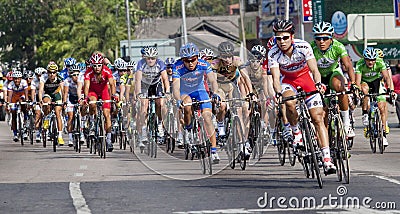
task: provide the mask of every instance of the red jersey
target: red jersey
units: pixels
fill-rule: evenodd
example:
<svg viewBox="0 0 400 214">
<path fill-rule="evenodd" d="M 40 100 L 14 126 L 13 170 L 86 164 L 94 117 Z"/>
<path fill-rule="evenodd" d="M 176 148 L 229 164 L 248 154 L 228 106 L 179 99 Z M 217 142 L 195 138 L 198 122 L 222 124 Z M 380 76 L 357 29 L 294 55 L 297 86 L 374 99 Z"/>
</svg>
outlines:
<svg viewBox="0 0 400 214">
<path fill-rule="evenodd" d="M 84 80 L 90 80 L 90 91 L 101 91 L 108 87 L 108 83 L 110 78 L 113 78 L 111 70 L 106 66 L 103 66 L 101 77 L 101 81 L 97 81 L 97 79 L 93 70 L 91 67 L 87 69 L 85 73 Z"/>
</svg>

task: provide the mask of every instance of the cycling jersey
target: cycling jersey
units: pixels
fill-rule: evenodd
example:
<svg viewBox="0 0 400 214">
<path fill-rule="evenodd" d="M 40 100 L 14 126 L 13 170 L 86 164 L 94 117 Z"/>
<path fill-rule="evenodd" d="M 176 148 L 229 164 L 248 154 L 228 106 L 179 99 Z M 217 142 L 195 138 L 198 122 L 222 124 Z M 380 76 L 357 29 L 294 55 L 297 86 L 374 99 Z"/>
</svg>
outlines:
<svg viewBox="0 0 400 214">
<path fill-rule="evenodd" d="M 220 83 L 227 83 L 228 81 L 232 81 L 237 79 L 240 75 L 238 70 L 245 66 L 244 65 L 244 64 L 239 57 L 233 56 L 232 64 L 228 66 L 224 66 L 222 61 L 221 59 L 217 59 L 213 60 L 211 64 L 212 68 L 217 74 L 217 81 Z"/>
<path fill-rule="evenodd" d="M 339 59 L 345 56 L 349 56 L 343 44 L 338 41 L 334 38 L 332 44 L 326 51 L 321 51 L 318 47 L 314 40 L 311 44 L 318 66 L 318 68 L 320 72 L 322 77 L 326 77 L 336 71 L 341 73 L 342 72 L 339 65 Z"/>
<path fill-rule="evenodd" d="M 161 81 L 161 72 L 167 69 L 163 61 L 159 59 L 157 59 L 155 65 L 151 67 L 147 65 L 146 61 L 147 60 L 143 58 L 138 62 L 136 71 L 141 71 L 142 73 L 142 79 L 141 81 L 147 85 L 153 85 Z"/>
<path fill-rule="evenodd" d="M 120 91 L 120 85 L 123 85 L 122 82 L 123 81 L 125 80 L 120 76 L 118 71 L 117 71 L 112 74 L 115 80 L 116 88 L 116 93 L 118 93 L 119 95 Z"/>
<path fill-rule="evenodd" d="M 61 83 L 63 82 L 62 77 L 58 76 L 52 81 L 49 79 L 47 74 L 43 74 L 40 78 L 40 82 L 43 83 L 44 83 L 44 93 L 47 94 L 55 94 L 61 92 L 60 82 Z"/>
<path fill-rule="evenodd" d="M 88 97 L 92 96 L 97 98 L 96 99 L 102 98 L 100 99 L 105 100 L 110 100 L 110 94 L 108 88 L 108 83 L 110 78 L 113 78 L 111 71 L 107 66 L 103 66 L 101 76 L 99 81 L 95 74 L 95 73 L 92 68 L 88 68 L 84 78 L 85 81 L 89 80 L 90 82 Z M 111 109 L 111 103 L 104 103 L 102 108 Z"/>
<path fill-rule="evenodd" d="M 377 61 L 376 62 L 372 68 L 368 68 L 368 67 L 366 64 L 364 59 L 360 59 L 356 64 L 355 74 L 361 74 L 363 83 L 364 82 L 371 82 L 379 78 L 381 78 L 381 72 L 387 69 L 383 59 L 379 58 L 375 60 Z"/>
<path fill-rule="evenodd" d="M 283 52 L 279 49 L 278 45 L 273 46 L 271 50 L 268 53 L 268 62 L 269 68 L 279 68 L 280 72 L 282 75 L 282 91 L 291 90 L 297 92 L 297 87 L 301 87 L 305 92 L 310 92 L 316 90 L 315 84 L 308 66 L 307 63 L 308 60 L 315 58 L 310 44 L 303 40 L 295 39 L 294 38 L 292 55 L 293 56 L 289 57 Z M 311 96 L 306 99 L 306 103 L 309 109 L 316 107 L 322 107 L 322 100 L 320 94 L 316 94 Z"/>
<path fill-rule="evenodd" d="M 255 71 L 251 69 L 250 65 L 246 66 L 246 68 L 249 76 L 249 78 L 253 86 L 253 88 L 257 90 L 257 92 L 258 92 L 264 88 L 262 86 L 263 82 L 263 75 L 267 75 L 267 71 L 262 68 L 262 65 Z"/>
<path fill-rule="evenodd" d="M 68 70 L 69 69 L 65 68 L 59 72 L 60 77 L 61 75 L 62 80 L 66 80 L 68 78 L 69 74 L 68 75 Z"/>
<path fill-rule="evenodd" d="M 7 88 L 8 91 L 12 91 L 13 93 L 12 97 L 11 98 L 11 103 L 15 103 L 19 101 L 22 96 L 25 96 L 25 91 L 28 87 L 28 84 L 26 80 L 22 79 L 18 87 L 12 80 L 8 85 Z"/>
<path fill-rule="evenodd" d="M 175 64 L 175 68 L 173 68 L 173 73 L 172 77 L 175 78 L 180 79 L 180 92 L 181 96 L 184 95 L 188 95 L 192 98 L 194 98 L 199 101 L 205 100 L 209 99 L 208 93 L 206 91 L 204 83 L 204 76 L 212 72 L 211 65 L 207 62 L 199 58 L 195 70 L 191 71 L 186 68 L 182 60 L 178 60 Z M 200 109 L 211 108 L 211 103 L 204 103 L 200 105 Z"/>
</svg>

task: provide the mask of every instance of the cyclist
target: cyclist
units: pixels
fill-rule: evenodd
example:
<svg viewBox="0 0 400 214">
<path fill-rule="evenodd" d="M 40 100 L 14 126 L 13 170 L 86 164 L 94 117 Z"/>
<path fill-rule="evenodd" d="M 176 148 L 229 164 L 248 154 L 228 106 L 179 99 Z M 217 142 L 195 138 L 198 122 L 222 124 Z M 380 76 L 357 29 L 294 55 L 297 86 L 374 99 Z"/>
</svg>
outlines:
<svg viewBox="0 0 400 214">
<path fill-rule="evenodd" d="M 199 55 L 199 59 L 200 58 L 210 63 L 211 63 L 214 58 L 214 51 L 208 48 L 204 48 L 204 49 L 200 51 Z"/>
<path fill-rule="evenodd" d="M 110 91 L 114 101 L 118 101 L 118 97 L 116 93 L 115 82 L 110 69 L 104 64 L 105 60 L 104 56 L 100 53 L 97 52 L 91 55 L 90 62 L 91 66 L 87 70 L 84 77 L 84 92 L 85 102 L 92 101 L 96 101 L 101 98 L 104 101 L 110 101 Z M 105 118 L 105 125 L 107 148 L 109 152 L 113 152 L 113 146 L 111 142 L 111 117 L 110 113 L 111 107 L 111 103 L 103 103 L 103 114 Z M 89 105 L 90 123 L 91 121 L 90 131 L 90 135 L 94 135 L 95 126 L 94 122 L 97 112 L 97 108 L 95 103 Z"/>
<path fill-rule="evenodd" d="M 64 79 L 62 80 L 66 80 L 68 77 L 69 71 L 72 66 L 76 64 L 76 59 L 72 57 L 71 57 L 64 59 L 64 69 L 60 71 L 60 76 Z"/>
<path fill-rule="evenodd" d="M 135 61 L 130 61 L 128 62 L 127 63 L 127 70 L 126 74 L 121 77 L 121 85 L 123 86 L 121 89 L 121 94 L 125 94 L 124 96 L 126 101 L 130 102 L 130 95 L 133 94 L 134 90 L 133 92 L 134 87 L 131 86 L 134 85 L 134 73 L 136 65 Z"/>
<path fill-rule="evenodd" d="M 257 95 L 259 99 L 263 100 L 261 107 L 261 111 L 263 120 L 261 122 L 264 129 L 269 122 L 269 116 L 267 112 L 267 107 L 272 110 L 273 103 L 271 99 L 268 99 L 268 103 L 266 98 L 274 98 L 274 92 L 272 86 L 272 79 L 271 75 L 267 75 L 267 70 L 263 68 L 262 64 L 263 64 L 265 60 L 265 56 L 267 51 L 265 47 L 261 45 L 254 45 L 251 50 L 251 54 L 249 57 L 249 61 L 246 67 L 247 72 L 252 83 L 253 90 Z"/>
<path fill-rule="evenodd" d="M 320 22 L 313 26 L 314 41 L 311 44 L 312 49 L 317 62 L 318 68 L 321 74 L 321 83 L 337 92 L 342 92 L 346 90 L 346 81 L 338 61 L 340 60 L 348 74 L 352 85 L 352 89 L 360 88 L 360 85 L 356 85 L 354 70 L 349 56 L 343 44 L 332 38 L 334 31 L 333 26 L 328 22 Z M 340 110 L 345 128 L 346 137 L 354 137 L 355 135 L 353 128 L 351 127 L 349 113 L 349 98 L 347 94 L 338 96 Z"/>
<path fill-rule="evenodd" d="M 212 69 L 215 71 L 218 85 L 217 91 L 214 91 L 212 98 L 218 102 L 227 98 L 242 98 L 250 95 L 254 95 L 252 85 L 246 70 L 244 64 L 240 58 L 234 55 L 234 47 L 232 43 L 228 42 L 223 42 L 218 45 L 219 56 L 216 59 L 212 61 Z M 227 104 L 221 101 L 216 117 L 218 128 L 218 133 L 221 137 L 226 135 L 225 130 L 224 118 L 227 111 Z M 245 115 L 249 115 L 247 108 L 238 108 L 238 114 L 242 123 L 247 125 L 247 129 L 243 129 L 247 132 L 249 119 L 246 117 L 242 118 L 242 114 Z M 250 156 L 252 145 L 246 143 L 246 156 Z"/>
<path fill-rule="evenodd" d="M 385 64 L 383 59 L 379 58 L 375 50 L 371 47 L 367 47 L 363 52 L 363 58 L 358 61 L 356 65 L 356 78 L 359 82 L 358 83 L 359 85 L 361 81 L 361 89 L 364 94 L 373 93 L 384 93 L 384 88 L 381 83 L 382 78 L 389 88 L 389 93 L 392 97 L 394 93 L 392 82 L 390 78 Z M 369 97 L 365 96 L 363 101 L 362 110 L 362 119 L 364 127 L 364 135 L 367 139 L 367 127 L 369 123 L 368 112 L 368 98 Z M 382 118 L 382 123 L 385 129 L 387 118 L 387 111 L 385 111 L 387 105 L 385 96 L 377 96 L 378 107 L 380 111 Z M 388 146 L 388 142 L 386 138 L 386 131 L 382 134 L 384 135 L 383 142 L 383 146 Z"/>
<path fill-rule="evenodd" d="M 192 43 L 187 43 L 180 48 L 180 55 L 181 59 L 176 62 L 173 74 L 173 93 L 174 97 L 177 101 L 177 106 L 182 109 L 182 103 L 191 103 L 193 97 L 198 101 L 208 100 L 209 96 L 204 87 L 204 75 L 206 73 L 212 89 L 214 92 L 218 87 L 216 80 L 209 63 L 201 59 L 198 59 L 199 51 L 196 45 Z M 211 143 L 211 154 L 213 163 L 218 164 L 220 159 L 217 152 L 216 141 L 215 128 L 212 122 L 212 107 L 210 102 L 200 104 L 200 109 L 204 118 L 206 131 Z M 184 130 L 190 131 L 192 127 L 192 110 L 191 106 L 183 107 L 184 117 Z"/>
<path fill-rule="evenodd" d="M 137 67 L 135 75 L 135 93 L 136 99 L 140 93 L 141 94 L 151 96 L 161 96 L 165 92 L 166 94 L 170 94 L 170 88 L 169 83 L 168 76 L 164 62 L 158 58 L 158 51 L 156 47 L 149 47 L 144 49 L 143 58 L 137 63 Z M 140 109 L 138 114 L 137 127 L 141 127 L 143 128 L 138 128 L 139 138 L 140 139 L 139 146 L 142 147 L 144 141 L 147 141 L 146 126 L 142 124 L 144 124 L 145 117 L 147 113 L 148 103 L 148 99 L 140 99 Z M 162 139 L 163 137 L 163 123 L 161 115 L 166 115 L 164 107 L 164 101 L 161 99 L 156 99 L 156 112 L 159 119 L 158 124 L 159 137 Z"/>
<path fill-rule="evenodd" d="M 74 105 L 77 104 L 80 97 L 81 93 L 78 93 L 77 86 L 79 79 L 80 70 L 79 66 L 75 65 L 72 65 L 69 69 L 68 79 L 64 80 L 63 101 L 64 105 L 66 105 L 66 112 L 68 116 L 67 127 L 69 138 L 68 144 L 71 148 L 73 145 L 73 130 L 72 123 L 74 116 Z M 80 142 L 84 142 L 84 136 L 80 134 Z"/>
<path fill-rule="evenodd" d="M 13 132 L 14 138 L 12 139 L 16 142 L 18 141 L 17 130 L 17 107 L 15 104 L 20 101 L 25 101 L 28 97 L 28 85 L 26 80 L 22 79 L 23 74 L 19 71 L 14 71 L 12 75 L 13 79 L 14 80 L 7 85 L 8 95 L 8 103 L 12 104 L 12 107 L 10 108 L 12 116 L 12 124 L 11 128 Z M 21 105 L 21 109 L 24 114 L 24 118 L 25 120 L 27 115 L 26 112 L 26 105 Z M 23 133 L 23 138 L 26 139 L 27 137 L 26 133 Z"/>
<path fill-rule="evenodd" d="M 47 67 L 47 73 L 40 77 L 39 90 L 38 95 L 39 93 L 39 103 L 48 103 L 53 102 L 59 105 L 54 107 L 57 121 L 58 135 L 58 145 L 63 146 L 64 142 L 62 135 L 62 131 L 63 125 L 61 116 L 62 110 L 62 106 L 59 104 L 62 104 L 62 92 L 64 83 L 63 82 L 62 77 L 58 75 L 58 66 L 54 61 L 50 61 Z M 50 112 L 50 106 L 42 106 L 43 112 L 44 113 L 43 118 L 47 116 Z M 48 129 L 49 126 L 48 121 L 43 124 L 44 129 Z"/>
<path fill-rule="evenodd" d="M 274 23 L 273 27 L 276 43 L 268 53 L 269 65 L 270 70 L 273 77 L 273 86 L 278 98 L 282 96 L 287 97 L 297 94 L 297 87 L 301 87 L 306 92 L 317 90 L 318 87 L 320 91 L 324 92 L 323 87 L 321 90 L 321 76 L 318 70 L 317 64 L 310 44 L 305 41 L 294 38 L 295 28 L 291 20 L 279 20 Z M 319 145 L 322 151 L 324 169 L 327 174 L 331 174 L 336 172 L 336 168 L 331 159 L 330 154 L 328 135 L 327 129 L 324 123 L 324 118 L 325 114 L 322 101 L 320 94 L 316 94 L 306 98 L 306 101 L 312 121 L 316 129 L 317 136 L 319 140 Z M 298 114 L 296 108 L 296 101 L 288 101 L 282 106 L 283 114 L 283 120 L 285 124 L 284 131 L 284 137 L 287 138 L 291 135 L 290 131 L 293 131 L 294 136 L 294 140 L 297 145 L 302 144 L 302 135 L 298 125 Z M 282 81 L 280 79 L 282 73 Z"/>
<path fill-rule="evenodd" d="M 41 140 L 41 125 L 42 115 L 41 108 L 38 102 L 39 100 L 38 92 L 40 83 L 40 77 L 48 71 L 44 68 L 42 67 L 38 67 L 34 70 L 35 76 L 31 84 L 32 95 L 32 100 L 35 105 L 35 122 L 36 138 L 36 142 L 40 142 Z"/>
</svg>

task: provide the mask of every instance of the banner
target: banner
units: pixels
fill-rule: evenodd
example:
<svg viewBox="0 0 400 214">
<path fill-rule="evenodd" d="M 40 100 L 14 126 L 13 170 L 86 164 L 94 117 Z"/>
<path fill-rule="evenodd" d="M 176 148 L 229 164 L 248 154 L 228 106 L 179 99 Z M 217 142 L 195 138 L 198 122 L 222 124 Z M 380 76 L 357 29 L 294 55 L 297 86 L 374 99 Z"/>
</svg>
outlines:
<svg viewBox="0 0 400 214">
<path fill-rule="evenodd" d="M 302 11 L 303 23 L 311 23 L 313 18 L 312 13 L 312 4 L 310 0 L 302 0 Z"/>
<path fill-rule="evenodd" d="M 325 0 L 312 0 L 312 18 L 313 24 L 315 24 L 324 21 L 325 16 L 324 1 Z"/>
<path fill-rule="evenodd" d="M 395 27 L 398 28 L 400 27 L 400 0 L 394 0 L 394 6 L 395 22 Z"/>
</svg>

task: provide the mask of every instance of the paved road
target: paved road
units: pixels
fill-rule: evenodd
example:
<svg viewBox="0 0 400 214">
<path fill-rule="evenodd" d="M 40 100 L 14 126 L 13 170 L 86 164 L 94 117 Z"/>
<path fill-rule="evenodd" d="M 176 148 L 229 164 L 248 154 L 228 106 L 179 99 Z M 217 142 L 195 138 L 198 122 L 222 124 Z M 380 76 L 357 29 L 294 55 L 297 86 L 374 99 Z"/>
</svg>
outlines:
<svg viewBox="0 0 400 214">
<path fill-rule="evenodd" d="M 13 143 L 8 126 L 4 123 L 0 123 L 0 213 L 210 213 L 252 213 L 275 212 L 304 213 L 383 213 L 400 213 L 400 141 L 400 128 L 393 128 L 398 124 L 392 107 L 389 121 L 392 128 L 388 137 L 390 145 L 383 155 L 371 153 L 367 139 L 363 138 L 360 123 L 360 115 L 356 114 L 357 124 L 356 139 L 351 158 L 351 184 L 343 185 L 338 182 L 335 175 L 323 176 L 324 188 L 320 191 L 315 180 L 306 179 L 299 164 L 293 167 L 279 165 L 274 147 L 270 146 L 261 161 L 250 166 L 244 171 L 237 169 L 233 170 L 226 166 L 226 156 L 222 155 L 222 162 L 214 167 L 215 174 L 211 176 L 201 175 L 198 161 L 186 161 L 168 155 L 159 150 L 159 157 L 155 160 L 149 158 L 145 155 L 117 149 L 108 155 L 106 161 L 90 153 L 85 149 L 79 154 L 66 147 L 60 147 L 55 154 L 50 148 L 44 148 L 39 144 L 22 146 L 18 143 Z M 314 200 L 317 208 L 309 210 L 309 202 Z M 376 206 L 392 207 L 396 205 L 395 209 L 377 209 Z M 176 157 L 182 157 L 182 151 L 177 151 Z M 352 207 L 359 201 L 360 207 Z"/>
</svg>

